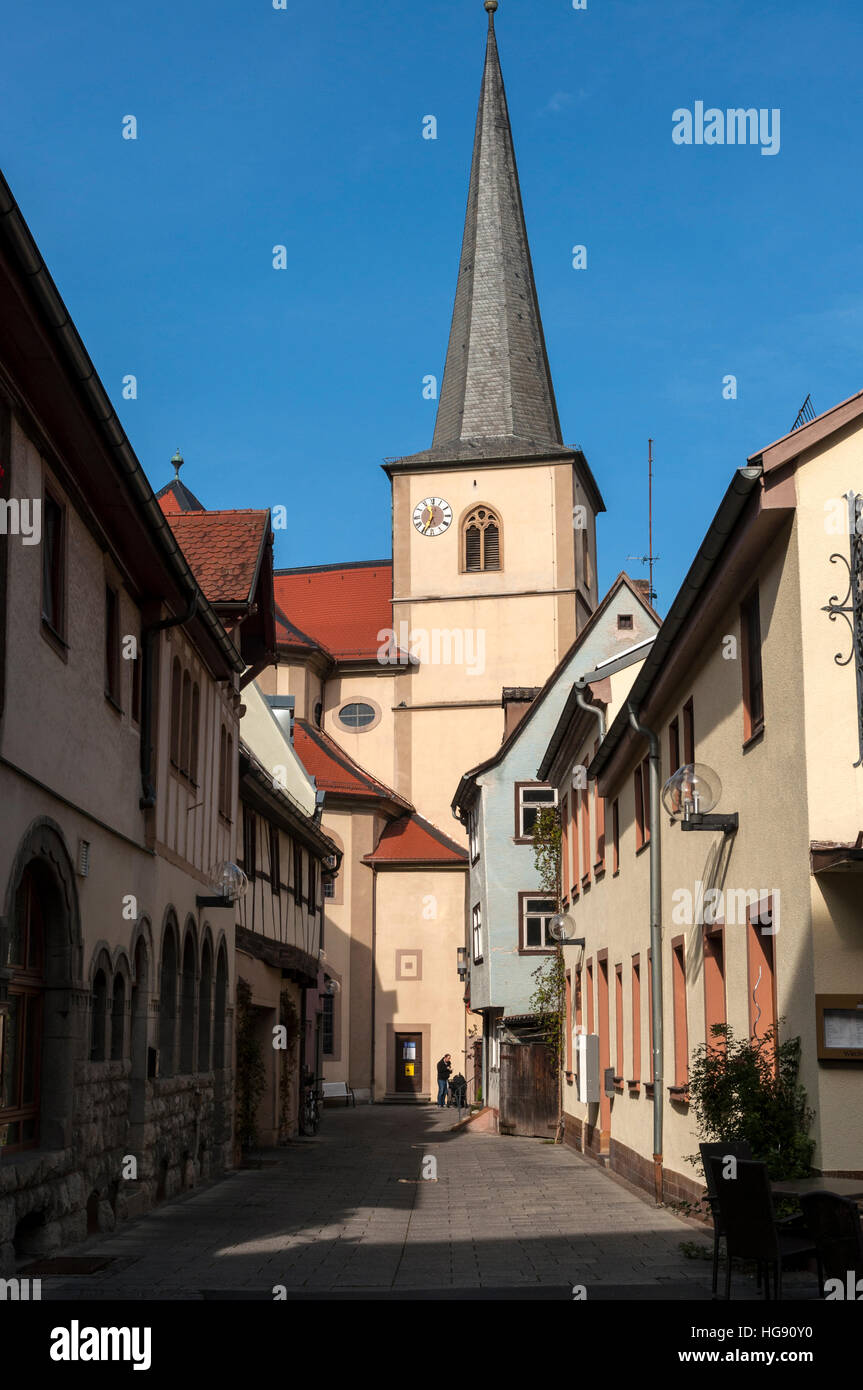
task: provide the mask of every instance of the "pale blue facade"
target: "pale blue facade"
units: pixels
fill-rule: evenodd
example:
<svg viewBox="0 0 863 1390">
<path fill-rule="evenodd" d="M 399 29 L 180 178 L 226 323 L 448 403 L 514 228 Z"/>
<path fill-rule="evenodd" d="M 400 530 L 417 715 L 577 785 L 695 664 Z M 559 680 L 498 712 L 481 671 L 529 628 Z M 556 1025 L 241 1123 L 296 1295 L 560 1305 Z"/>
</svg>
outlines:
<svg viewBox="0 0 863 1390">
<path fill-rule="evenodd" d="M 530 706 L 529 711 L 496 756 L 467 777 L 461 788 L 462 812 L 470 805 L 475 816 L 478 854 L 470 866 L 467 935 L 470 1011 L 483 1014 L 483 1090 L 486 1103 L 497 1106 L 494 1028 L 499 1019 L 517 1020 L 530 1014 L 530 999 L 536 984 L 531 974 L 547 955 L 543 950 L 523 954 L 522 911 L 524 896 L 533 892 L 540 897 L 532 844 L 517 842 L 517 789 L 520 784 L 537 783 L 537 769 L 574 683 L 583 676 L 592 676 L 598 663 L 622 656 L 625 651 L 655 637 L 658 623 L 627 581 L 620 577 L 557 671 Z M 473 931 L 473 909 L 478 906 L 481 913 L 480 933 Z"/>
</svg>

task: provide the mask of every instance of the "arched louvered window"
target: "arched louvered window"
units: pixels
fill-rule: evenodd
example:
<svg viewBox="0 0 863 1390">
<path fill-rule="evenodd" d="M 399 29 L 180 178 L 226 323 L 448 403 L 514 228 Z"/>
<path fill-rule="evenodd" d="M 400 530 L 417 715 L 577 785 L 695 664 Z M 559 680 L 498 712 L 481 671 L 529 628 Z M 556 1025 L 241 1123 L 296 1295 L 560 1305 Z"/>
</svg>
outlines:
<svg viewBox="0 0 863 1390">
<path fill-rule="evenodd" d="M 190 736 L 189 771 L 192 782 L 197 784 L 198 774 L 199 729 L 200 721 L 200 690 L 197 681 L 192 688 Z"/>
<path fill-rule="evenodd" d="M 192 685 L 189 673 L 187 671 L 183 673 L 182 688 L 180 755 L 180 770 L 188 776 L 190 769 L 191 704 L 191 691 Z"/>
<path fill-rule="evenodd" d="M 476 506 L 469 514 L 463 524 L 463 567 L 466 572 L 479 571 L 497 571 L 501 569 L 501 530 L 499 518 L 493 510 L 486 506 Z"/>
<path fill-rule="evenodd" d="M 171 735 L 170 754 L 173 764 L 178 768 L 180 764 L 181 722 L 181 698 L 182 672 L 179 658 L 175 657 L 173 662 L 172 675 L 171 708 Z"/>
</svg>

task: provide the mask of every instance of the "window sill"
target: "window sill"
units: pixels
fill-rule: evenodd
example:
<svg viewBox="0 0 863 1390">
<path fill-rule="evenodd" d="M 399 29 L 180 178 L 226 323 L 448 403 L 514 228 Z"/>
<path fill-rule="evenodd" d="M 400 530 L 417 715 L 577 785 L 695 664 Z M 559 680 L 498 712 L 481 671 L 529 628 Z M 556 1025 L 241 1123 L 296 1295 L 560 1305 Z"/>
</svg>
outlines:
<svg viewBox="0 0 863 1390">
<path fill-rule="evenodd" d="M 627 1086 L 630 1094 L 634 1095 L 638 1095 L 640 1091 L 640 1080 L 637 1079 L 627 1080 Z"/>
<path fill-rule="evenodd" d="M 113 695 L 108 691 L 104 691 L 105 699 L 108 704 L 119 717 L 122 717 L 124 711 Z"/>
<path fill-rule="evenodd" d="M 41 629 L 42 637 L 55 652 L 64 662 L 68 662 L 68 656 L 69 648 L 67 643 L 64 639 L 52 626 L 43 615 L 41 622 Z"/>
<path fill-rule="evenodd" d="M 685 1086 L 674 1085 L 667 1088 L 670 1099 L 674 1102 L 687 1105 L 690 1103 L 688 1082 Z"/>
<path fill-rule="evenodd" d="M 526 947 L 520 946 L 517 954 L 530 956 L 543 955 L 549 956 L 555 954 L 557 947 Z"/>
<path fill-rule="evenodd" d="M 604 863 L 598 863 L 594 865 L 593 873 L 594 881 L 598 881 L 604 876 L 606 871 Z"/>
<path fill-rule="evenodd" d="M 636 857 L 642 854 L 645 850 L 649 849 L 650 843 L 649 837 L 644 840 L 642 844 L 636 848 Z"/>
<path fill-rule="evenodd" d="M 649 1099 L 654 1099 L 654 1095 L 655 1087 L 653 1082 L 644 1082 L 644 1090 L 645 1096 Z"/>
</svg>

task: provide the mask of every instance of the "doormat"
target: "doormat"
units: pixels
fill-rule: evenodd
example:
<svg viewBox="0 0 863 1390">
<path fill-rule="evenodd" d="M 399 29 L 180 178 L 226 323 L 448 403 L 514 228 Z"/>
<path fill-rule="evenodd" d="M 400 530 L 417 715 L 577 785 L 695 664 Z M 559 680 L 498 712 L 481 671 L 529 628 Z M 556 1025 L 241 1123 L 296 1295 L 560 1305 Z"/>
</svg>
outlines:
<svg viewBox="0 0 863 1390">
<path fill-rule="evenodd" d="M 46 1258 L 24 1268 L 20 1273 L 26 1277 L 56 1277 L 68 1275 L 87 1276 L 100 1271 L 114 1262 L 114 1257 L 63 1256 L 54 1258 Z"/>
</svg>

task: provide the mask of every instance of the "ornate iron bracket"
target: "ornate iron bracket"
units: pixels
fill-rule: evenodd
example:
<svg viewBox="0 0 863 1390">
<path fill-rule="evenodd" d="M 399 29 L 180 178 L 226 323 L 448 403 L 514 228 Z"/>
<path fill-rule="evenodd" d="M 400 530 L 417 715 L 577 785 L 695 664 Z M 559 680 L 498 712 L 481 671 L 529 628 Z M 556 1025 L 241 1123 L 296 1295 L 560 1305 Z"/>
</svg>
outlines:
<svg viewBox="0 0 863 1390">
<path fill-rule="evenodd" d="M 854 659 L 856 680 L 858 738 L 859 756 L 853 767 L 863 766 L 863 497 L 850 490 L 846 495 L 848 506 L 848 527 L 850 542 L 850 560 L 836 553 L 830 556 L 831 563 L 841 562 L 848 570 L 848 589 L 841 603 L 836 595 L 830 597 L 829 604 L 822 608 L 833 622 L 840 614 L 849 625 L 852 645 L 849 654 L 843 658 L 841 652 L 834 656 L 835 664 L 845 667 Z"/>
</svg>

